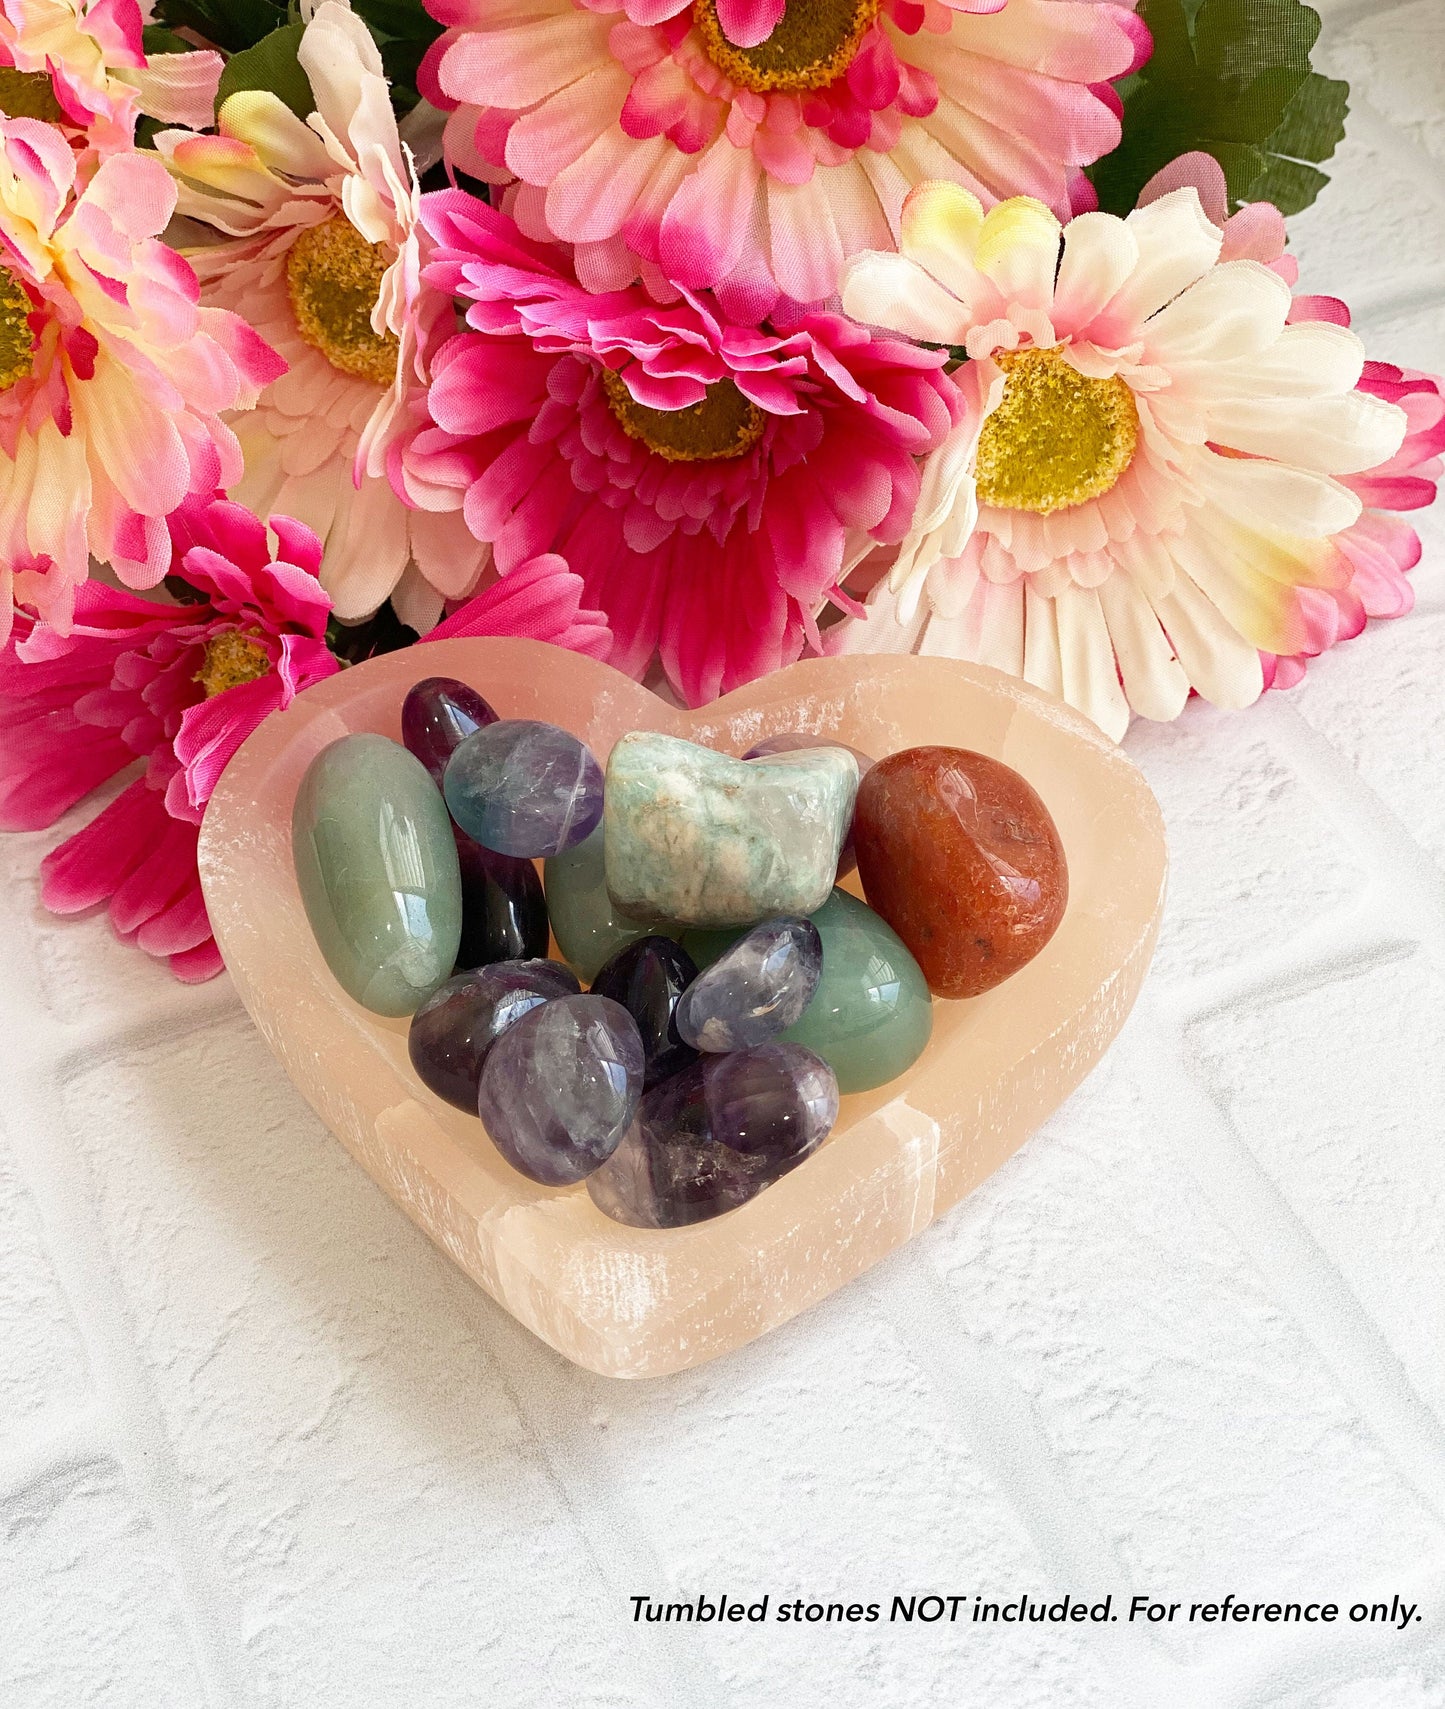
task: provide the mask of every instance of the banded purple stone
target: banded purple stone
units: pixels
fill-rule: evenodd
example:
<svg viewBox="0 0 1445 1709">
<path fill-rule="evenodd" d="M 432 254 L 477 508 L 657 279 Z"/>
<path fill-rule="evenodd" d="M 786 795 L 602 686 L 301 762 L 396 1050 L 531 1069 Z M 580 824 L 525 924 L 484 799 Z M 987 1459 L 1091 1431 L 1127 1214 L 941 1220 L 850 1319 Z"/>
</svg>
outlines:
<svg viewBox="0 0 1445 1709">
<path fill-rule="evenodd" d="M 577 977 L 562 964 L 537 958 L 499 963 L 455 976 L 442 985 L 414 1014 L 408 1036 L 408 1054 L 419 1079 L 441 1098 L 474 1116 L 477 1112 L 478 1088 L 484 1061 L 495 1041 L 513 1024 L 542 1003 L 579 992 Z"/>
<path fill-rule="evenodd" d="M 679 1034 L 688 1043 L 705 1052 L 727 1052 L 765 1043 L 799 1020 L 816 992 L 822 969 L 822 944 L 816 925 L 802 916 L 782 916 L 753 927 L 717 958 L 685 991 L 677 1008 L 676 1023 Z"/>
<path fill-rule="evenodd" d="M 802 1046 L 774 1043 L 723 1056 L 705 1057 L 644 1095 L 633 1124 L 608 1160 L 588 1178 L 588 1192 L 600 1211 L 616 1222 L 643 1228 L 681 1227 L 710 1219 L 743 1205 L 811 1155 L 829 1134 L 838 1114 L 838 1090 L 831 1068 Z"/>
<path fill-rule="evenodd" d="M 603 774 L 594 756 L 575 736 L 557 726 L 533 720 L 503 720 L 477 730 L 463 739 L 448 762 L 443 783 L 447 804 L 456 823 L 482 846 L 503 854 L 525 858 L 550 857 L 583 841 L 600 821 L 603 804 Z"/>
<path fill-rule="evenodd" d="M 484 1059 L 478 1093 L 478 1111 L 497 1149 L 516 1170 L 543 1185 L 560 1186 L 580 1182 L 608 1159 L 626 1132 L 641 1098 L 645 1064 L 642 1041 L 636 1022 L 621 1005 L 603 996 L 563 996 L 533 1009 L 505 1031 Z"/>
</svg>

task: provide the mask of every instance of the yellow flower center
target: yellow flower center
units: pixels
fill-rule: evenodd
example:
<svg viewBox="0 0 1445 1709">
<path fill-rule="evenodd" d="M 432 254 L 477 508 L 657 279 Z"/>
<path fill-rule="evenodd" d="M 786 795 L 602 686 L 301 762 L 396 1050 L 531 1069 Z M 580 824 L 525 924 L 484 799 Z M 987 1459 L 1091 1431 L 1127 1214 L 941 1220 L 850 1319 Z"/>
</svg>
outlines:
<svg viewBox="0 0 1445 1709">
<path fill-rule="evenodd" d="M 207 642 L 202 667 L 193 680 L 201 684 L 208 700 L 229 689 L 265 676 L 271 669 L 271 662 L 259 640 L 239 631 L 231 630 L 217 634 Z"/>
<path fill-rule="evenodd" d="M 721 29 L 714 0 L 695 0 L 694 20 L 709 58 L 733 83 L 755 92 L 798 92 L 826 87 L 845 73 L 880 10 L 881 0 L 787 0 L 784 14 L 770 36 L 754 47 L 742 48 L 729 41 Z"/>
<path fill-rule="evenodd" d="M 286 268 L 288 293 L 299 334 L 338 370 L 388 387 L 395 377 L 399 346 L 395 335 L 375 333 L 370 319 L 389 260 L 382 246 L 368 243 L 345 216 L 340 215 L 302 232 L 288 250 Z"/>
<path fill-rule="evenodd" d="M 0 67 L 0 111 L 10 118 L 32 118 L 55 124 L 66 122 L 66 116 L 55 95 L 50 76 L 43 72 L 28 72 L 9 67 Z"/>
<path fill-rule="evenodd" d="M 994 358 L 1008 375 L 1003 399 L 982 427 L 977 456 L 977 494 L 984 504 L 1047 515 L 1085 503 L 1109 492 L 1129 467 L 1138 445 L 1139 419 L 1132 391 L 1120 377 L 1092 378 L 1080 374 L 1057 348 L 996 353 Z"/>
<path fill-rule="evenodd" d="M 696 404 L 675 410 L 663 410 L 637 403 L 618 373 L 604 369 L 602 375 L 606 399 L 625 433 L 665 460 L 682 462 L 727 459 L 742 456 L 760 441 L 767 422 L 766 413 L 742 394 L 732 380 L 726 378 L 708 386 L 706 396 Z"/>
<path fill-rule="evenodd" d="M 20 280 L 5 267 L 0 266 L 0 392 L 6 391 L 31 374 L 34 360 L 34 338 L 28 319 L 34 307 Z"/>
</svg>

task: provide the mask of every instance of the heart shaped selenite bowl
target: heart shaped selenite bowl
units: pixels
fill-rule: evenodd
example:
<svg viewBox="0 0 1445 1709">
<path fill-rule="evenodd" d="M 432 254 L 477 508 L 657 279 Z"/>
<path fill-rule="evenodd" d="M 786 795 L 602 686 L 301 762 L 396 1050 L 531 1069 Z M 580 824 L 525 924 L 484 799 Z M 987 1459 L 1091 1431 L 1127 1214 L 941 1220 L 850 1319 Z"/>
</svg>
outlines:
<svg viewBox="0 0 1445 1709">
<path fill-rule="evenodd" d="M 335 675 L 262 724 L 228 767 L 205 816 L 200 867 L 215 934 L 245 1006 L 297 1086 L 354 1157 L 446 1254 L 534 1333 L 581 1366 L 616 1377 L 650 1377 L 693 1366 L 746 1343 L 834 1291 L 926 1227 L 1001 1164 L 1086 1076 L 1122 1026 L 1153 954 L 1167 861 L 1159 809 L 1138 771 L 1108 739 L 1067 706 L 1002 673 L 937 658 L 877 657 L 806 660 L 694 712 L 678 710 L 607 666 L 535 641 L 459 638 L 393 653 Z M 502 716 L 547 720 L 576 732 L 602 761 L 625 731 L 650 727 L 737 754 L 770 735 L 797 729 L 834 736 L 878 758 L 920 743 L 969 747 L 1013 765 L 1038 791 L 1057 822 L 1070 866 L 1070 900 L 1063 923 L 1043 952 L 1015 977 L 978 999 L 936 1002 L 932 1042 L 910 1071 L 890 1085 L 842 1099 L 836 1130 L 818 1153 L 746 1206 L 707 1223 L 670 1231 L 633 1230 L 604 1219 L 583 1188 L 543 1189 L 509 1169 L 479 1123 L 435 1098 L 414 1076 L 406 1051 L 407 1022 L 375 1017 L 348 1000 L 323 963 L 302 909 L 289 845 L 291 808 L 305 767 L 325 745 L 354 730 L 399 737 L 402 699 L 415 680 L 446 674 L 476 686 Z"/>
</svg>

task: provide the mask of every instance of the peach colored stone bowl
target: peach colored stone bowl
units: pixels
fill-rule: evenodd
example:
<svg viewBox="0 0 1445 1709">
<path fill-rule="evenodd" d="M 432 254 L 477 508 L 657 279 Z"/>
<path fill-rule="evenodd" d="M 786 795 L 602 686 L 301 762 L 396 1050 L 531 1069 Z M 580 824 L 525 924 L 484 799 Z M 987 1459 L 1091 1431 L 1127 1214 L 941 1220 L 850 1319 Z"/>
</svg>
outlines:
<svg viewBox="0 0 1445 1709">
<path fill-rule="evenodd" d="M 926 1227 L 1009 1157 L 1101 1058 L 1133 1004 L 1154 948 L 1167 868 L 1161 816 L 1145 781 L 1117 747 L 1069 707 L 1004 674 L 937 658 L 883 657 L 807 660 L 693 713 L 675 709 L 611 668 L 534 641 L 461 638 L 394 653 L 337 674 L 264 723 L 230 764 L 208 809 L 199 846 L 202 880 L 217 939 L 247 1009 L 305 1097 L 362 1166 L 451 1259 L 537 1335 L 578 1364 L 604 1375 L 645 1378 L 693 1366 L 746 1343 L 842 1286 Z M 604 1219 L 582 1188 L 542 1189 L 510 1170 L 477 1122 L 430 1095 L 408 1065 L 405 1022 L 379 1019 L 350 1002 L 324 966 L 301 907 L 290 851 L 290 811 L 304 768 L 322 747 L 352 730 L 399 736 L 401 702 L 412 682 L 439 673 L 470 682 L 505 716 L 547 719 L 575 731 L 603 761 L 621 733 L 648 726 L 739 754 L 768 735 L 799 728 L 832 735 L 877 757 L 923 742 L 971 747 L 1013 765 L 1036 787 L 1057 821 L 1070 866 L 1071 896 L 1064 922 L 1041 956 L 985 997 L 937 1004 L 932 1042 L 911 1071 L 889 1086 L 843 1098 L 835 1133 L 812 1159 L 747 1205 L 712 1222 L 672 1231 L 632 1230 Z"/>
</svg>

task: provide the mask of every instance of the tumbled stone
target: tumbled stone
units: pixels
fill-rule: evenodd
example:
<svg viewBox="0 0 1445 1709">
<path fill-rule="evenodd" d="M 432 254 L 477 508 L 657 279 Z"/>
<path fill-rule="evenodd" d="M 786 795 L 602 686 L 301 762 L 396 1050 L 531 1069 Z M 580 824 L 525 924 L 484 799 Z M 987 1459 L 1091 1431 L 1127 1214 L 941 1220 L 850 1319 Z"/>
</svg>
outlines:
<svg viewBox="0 0 1445 1709">
<path fill-rule="evenodd" d="M 619 739 L 608 763 L 604 819 L 607 885 L 613 900 L 624 913 L 702 926 L 748 925 L 782 914 L 808 914 L 829 895 L 857 789 L 857 763 L 845 749 L 830 748 L 773 755 L 747 762 L 668 736 L 637 730 Z"/>
<path fill-rule="evenodd" d="M 680 1036 L 676 1023 L 677 1006 L 685 990 L 697 978 L 697 966 L 683 948 L 671 938 L 650 934 L 620 949 L 598 973 L 591 986 L 592 994 L 611 998 L 627 1009 L 639 1026 L 646 1064 L 644 1091 L 681 1070 L 696 1058 L 697 1051 Z"/>
<path fill-rule="evenodd" d="M 951 998 L 976 997 L 1015 973 L 1043 949 L 1061 922 L 1068 898 L 1067 864 L 1058 832 L 1044 803 L 1023 777 L 1000 761 L 968 750 L 933 746 L 907 749 L 880 761 L 871 771 L 857 801 L 856 834 L 859 873 L 870 905 L 891 925 L 916 958 L 933 992 Z"/>
<path fill-rule="evenodd" d="M 705 1057 L 644 1096 L 631 1127 L 607 1162 L 588 1179 L 588 1192 L 599 1209 L 614 1221 L 645 1228 L 677 1228 L 709 1219 L 744 1204 L 810 1156 L 826 1138 L 837 1116 L 838 1094 L 832 1071 L 814 1054 L 798 1046 L 774 1043 L 727 1055 Z"/>
<path fill-rule="evenodd" d="M 478 1111 L 496 1148 L 513 1167 L 543 1185 L 569 1185 L 584 1179 L 612 1154 L 631 1121 L 642 1093 L 645 1068 L 642 1041 L 635 1021 L 621 1005 L 603 996 L 563 996 L 533 1009 L 505 1031 L 488 1052 L 482 1068 L 478 1094 Z"/>
<path fill-rule="evenodd" d="M 350 997 L 372 1012 L 389 1016 L 409 1015 L 451 974 L 460 942 L 462 919 L 460 873 L 452 829 L 441 795 L 421 762 L 400 745 L 374 733 L 345 735 L 315 755 L 302 779 L 292 811 L 292 845 L 298 886 L 315 938 L 330 970 Z"/>
<path fill-rule="evenodd" d="M 474 1116 L 478 1113 L 478 1090 L 482 1067 L 489 1050 L 506 1029 L 543 1002 L 579 992 L 577 977 L 561 964 L 540 958 L 503 962 L 456 975 L 445 983 L 414 1013 L 408 1035 L 408 1055 L 420 1079 L 437 1095 Z"/>
<path fill-rule="evenodd" d="M 875 762 L 872 758 L 855 747 L 824 736 L 802 731 L 788 731 L 776 735 L 756 744 L 742 756 L 747 761 L 776 754 L 823 747 L 840 747 L 851 753 L 858 765 L 860 782 Z M 855 869 L 856 861 L 851 816 L 847 833 L 840 851 L 835 876 L 839 882 Z"/>
<path fill-rule="evenodd" d="M 463 926 L 456 966 L 465 970 L 493 963 L 545 957 L 549 946 L 549 919 L 541 880 L 533 862 L 487 850 L 458 828 L 455 832 L 462 886 Z"/>
<path fill-rule="evenodd" d="M 922 1053 L 932 1035 L 933 1002 L 921 969 L 898 935 L 864 902 L 842 889 L 835 889 L 826 903 L 810 917 L 822 944 L 822 971 L 815 994 L 800 1019 L 780 1034 L 780 1040 L 804 1045 L 824 1059 L 835 1071 L 840 1091 L 849 1094 L 869 1090 L 898 1078 Z M 737 932 L 693 930 L 684 934 L 684 946 L 700 967 L 707 969 L 738 940 Z"/>
<path fill-rule="evenodd" d="M 499 720 L 496 712 L 477 691 L 457 679 L 431 676 L 416 683 L 407 693 L 402 706 L 402 740 L 405 747 L 420 759 L 440 787 L 451 754 L 466 736 Z"/>
<path fill-rule="evenodd" d="M 688 1043 L 705 1052 L 728 1052 L 763 1044 L 800 1019 L 816 992 L 823 963 L 823 948 L 817 929 L 807 918 L 787 917 L 765 921 L 738 938 L 683 994 L 677 1010 L 677 1030 Z"/>
<path fill-rule="evenodd" d="M 459 826 L 483 846 L 503 854 L 527 858 L 554 855 L 581 842 L 596 826 L 602 814 L 603 775 L 593 755 L 576 737 L 561 727 L 532 720 L 503 720 L 475 731 L 461 741 L 447 765 L 444 781 L 446 803 Z"/>
<path fill-rule="evenodd" d="M 648 922 L 625 917 L 612 901 L 606 887 L 604 829 L 600 824 L 584 841 L 544 862 L 544 889 L 553 932 L 562 955 L 585 982 L 590 982 L 619 949 L 651 934 L 680 935 L 682 928 L 665 921 Z"/>
</svg>

